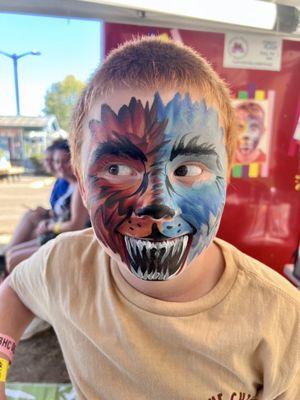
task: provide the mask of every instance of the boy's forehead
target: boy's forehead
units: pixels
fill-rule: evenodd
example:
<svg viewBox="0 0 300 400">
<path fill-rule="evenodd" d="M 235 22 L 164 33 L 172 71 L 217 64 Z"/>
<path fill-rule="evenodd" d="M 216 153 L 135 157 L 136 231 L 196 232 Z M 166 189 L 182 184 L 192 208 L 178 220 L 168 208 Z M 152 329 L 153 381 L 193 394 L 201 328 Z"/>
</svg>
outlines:
<svg viewBox="0 0 300 400">
<path fill-rule="evenodd" d="M 144 107 L 148 101 L 150 108 L 153 103 L 158 93 L 161 100 L 165 105 L 171 102 L 177 94 L 183 97 L 187 95 L 190 97 L 192 103 L 204 101 L 208 107 L 213 107 L 216 113 L 220 114 L 216 106 L 212 104 L 208 97 L 191 88 L 175 89 L 168 89 L 164 88 L 160 90 L 154 89 L 147 89 L 143 90 L 139 89 L 134 90 L 124 89 L 117 90 L 111 94 L 96 99 L 88 114 L 84 125 L 85 131 L 89 130 L 89 122 L 93 119 L 99 119 L 101 114 L 101 109 L 103 105 L 108 105 L 117 115 L 119 111 L 124 105 L 129 105 L 132 98 L 139 100 Z M 183 103 L 179 104 L 179 108 L 185 107 Z M 220 117 L 219 125 L 223 125 Z"/>
<path fill-rule="evenodd" d="M 218 110 L 214 107 L 209 105 L 204 97 L 188 91 L 179 92 L 175 90 L 136 92 L 128 89 L 127 91 L 119 91 L 110 96 L 99 98 L 94 104 L 85 122 L 85 132 L 82 150 L 83 159 L 93 160 L 94 151 L 98 151 L 97 157 L 104 152 L 116 153 L 120 154 L 124 151 L 132 153 L 141 151 L 146 157 L 157 153 L 162 159 L 166 159 L 180 148 L 181 153 L 189 154 L 201 151 L 207 152 L 208 148 L 223 159 L 226 159 L 225 139 L 220 116 Z"/>
</svg>

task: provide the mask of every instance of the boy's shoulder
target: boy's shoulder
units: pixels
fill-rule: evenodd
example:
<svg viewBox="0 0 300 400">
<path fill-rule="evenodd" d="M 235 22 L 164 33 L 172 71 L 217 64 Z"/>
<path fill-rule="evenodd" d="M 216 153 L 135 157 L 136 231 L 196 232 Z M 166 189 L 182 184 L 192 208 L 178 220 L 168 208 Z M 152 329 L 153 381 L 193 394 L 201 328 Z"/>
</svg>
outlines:
<svg viewBox="0 0 300 400">
<path fill-rule="evenodd" d="M 298 308 L 300 314 L 300 291 L 285 278 L 273 269 L 254 258 L 246 254 L 227 242 L 218 238 L 216 242 L 221 248 L 226 260 L 231 259 L 237 269 L 237 275 L 241 280 L 245 280 L 250 289 L 257 291 L 258 294 L 266 295 L 274 299 L 279 297 L 283 302 L 292 303 Z"/>
<path fill-rule="evenodd" d="M 67 285 L 70 292 L 89 285 L 93 280 L 100 279 L 110 264 L 109 256 L 105 252 L 102 246 L 94 235 L 92 228 L 88 228 L 80 231 L 69 232 L 60 234 L 57 238 L 55 238 L 49 246 L 48 252 L 44 255 L 45 275 L 47 281 L 47 285 L 56 293 L 65 292 Z"/>
<path fill-rule="evenodd" d="M 76 231 L 72 231 L 63 233 L 56 237 L 54 245 L 57 246 L 67 246 L 71 245 L 75 243 L 77 244 L 84 243 L 86 244 L 90 242 L 91 243 L 98 242 L 95 236 L 92 228 L 89 228 L 85 229 Z"/>
<path fill-rule="evenodd" d="M 58 260 L 69 262 L 67 261 L 72 261 L 73 267 L 74 268 L 76 264 L 79 265 L 83 263 L 89 262 L 97 255 L 101 256 L 102 254 L 104 257 L 104 251 L 101 245 L 95 236 L 92 228 L 88 228 L 83 230 L 63 233 L 61 234 L 53 240 L 50 250 L 48 254 L 48 261 Z"/>
</svg>

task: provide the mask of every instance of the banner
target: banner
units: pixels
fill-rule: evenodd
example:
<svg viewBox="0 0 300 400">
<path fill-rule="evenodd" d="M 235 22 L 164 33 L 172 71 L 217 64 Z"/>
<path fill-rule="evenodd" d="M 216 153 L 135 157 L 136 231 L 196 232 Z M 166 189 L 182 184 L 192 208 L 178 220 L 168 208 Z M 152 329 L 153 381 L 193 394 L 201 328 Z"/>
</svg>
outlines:
<svg viewBox="0 0 300 400">
<path fill-rule="evenodd" d="M 264 35 L 250 34 L 241 32 L 225 33 L 225 42 L 224 49 L 223 66 L 227 68 L 252 69 L 261 70 L 280 71 L 282 62 L 282 39 L 278 37 Z"/>
</svg>

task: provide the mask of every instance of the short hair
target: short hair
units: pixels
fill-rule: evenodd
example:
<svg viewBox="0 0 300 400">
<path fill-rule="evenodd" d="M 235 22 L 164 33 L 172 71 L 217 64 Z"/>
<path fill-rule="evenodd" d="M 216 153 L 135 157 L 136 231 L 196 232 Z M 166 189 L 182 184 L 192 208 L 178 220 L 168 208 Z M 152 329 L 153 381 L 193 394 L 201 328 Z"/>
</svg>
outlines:
<svg viewBox="0 0 300 400">
<path fill-rule="evenodd" d="M 121 89 L 152 89 L 156 91 L 163 89 L 190 90 L 197 90 L 211 105 L 216 106 L 220 115 L 224 132 L 229 168 L 232 163 L 235 145 L 234 113 L 230 98 L 229 91 L 226 85 L 204 58 L 188 46 L 170 41 L 166 41 L 154 36 L 148 36 L 126 42 L 110 53 L 102 65 L 98 68 L 82 93 L 74 110 L 71 121 L 70 141 L 73 167 L 80 170 L 80 157 L 84 134 L 83 129 L 85 118 L 97 99 L 102 96 L 110 95 Z"/>
<path fill-rule="evenodd" d="M 46 148 L 46 151 L 50 151 L 53 152 L 57 150 L 62 150 L 68 153 L 70 153 L 70 144 L 69 146 L 68 140 L 64 139 L 56 139 L 51 145 Z"/>
</svg>

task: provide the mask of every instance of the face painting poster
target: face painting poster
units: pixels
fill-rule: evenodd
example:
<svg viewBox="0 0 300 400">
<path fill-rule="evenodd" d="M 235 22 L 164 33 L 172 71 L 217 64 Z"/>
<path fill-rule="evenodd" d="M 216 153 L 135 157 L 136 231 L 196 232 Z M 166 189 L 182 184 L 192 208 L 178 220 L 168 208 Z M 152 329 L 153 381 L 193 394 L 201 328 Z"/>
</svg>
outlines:
<svg viewBox="0 0 300 400">
<path fill-rule="evenodd" d="M 232 175 L 236 178 L 249 178 L 264 177 L 268 176 L 268 169 L 270 153 L 271 125 L 272 117 L 270 109 L 270 103 L 268 99 L 259 100 L 253 99 L 234 99 L 233 104 L 235 109 L 236 117 L 237 142 L 236 145 L 233 170 Z"/>
</svg>

